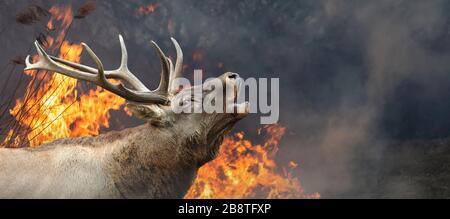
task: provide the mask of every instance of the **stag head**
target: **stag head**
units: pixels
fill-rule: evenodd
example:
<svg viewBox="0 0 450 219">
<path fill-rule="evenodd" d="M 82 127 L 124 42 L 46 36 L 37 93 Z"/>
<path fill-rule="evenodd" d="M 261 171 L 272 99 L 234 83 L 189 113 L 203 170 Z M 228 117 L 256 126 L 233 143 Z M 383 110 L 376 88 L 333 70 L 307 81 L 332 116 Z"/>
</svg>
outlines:
<svg viewBox="0 0 450 219">
<path fill-rule="evenodd" d="M 133 115 L 148 122 L 154 129 L 169 129 L 184 133 L 192 140 L 191 144 L 204 148 L 198 156 L 202 156 L 200 164 L 213 158 L 222 140 L 224 134 L 230 130 L 234 124 L 248 114 L 248 103 L 237 103 L 237 97 L 241 88 L 239 74 L 228 72 L 215 79 L 196 86 L 183 87 L 176 81 L 182 78 L 183 54 L 179 44 L 175 39 L 171 38 L 172 42 L 175 47 L 177 56 L 174 65 L 171 59 L 167 57 L 155 42 L 151 42 L 159 57 L 161 65 L 160 81 L 157 89 L 150 90 L 129 70 L 127 65 L 128 59 L 127 52 L 123 38 L 119 34 L 122 56 L 119 68 L 115 70 L 105 70 L 101 61 L 88 45 L 82 43 L 82 45 L 96 64 L 96 68 L 72 62 L 56 57 L 47 54 L 40 44 L 36 40 L 35 45 L 40 59 L 35 63 L 30 63 L 30 56 L 26 58 L 26 70 L 36 69 L 56 72 L 77 79 L 90 82 L 122 97 L 128 101 L 127 107 Z M 206 112 L 202 109 L 205 98 L 210 98 L 221 94 L 223 98 L 223 112 Z M 173 111 L 180 109 L 190 108 L 190 113 Z M 117 84 L 111 83 L 108 79 L 117 79 L 121 82 Z M 221 89 L 213 89 L 218 83 L 222 84 Z M 232 89 L 231 95 L 228 91 Z"/>
</svg>

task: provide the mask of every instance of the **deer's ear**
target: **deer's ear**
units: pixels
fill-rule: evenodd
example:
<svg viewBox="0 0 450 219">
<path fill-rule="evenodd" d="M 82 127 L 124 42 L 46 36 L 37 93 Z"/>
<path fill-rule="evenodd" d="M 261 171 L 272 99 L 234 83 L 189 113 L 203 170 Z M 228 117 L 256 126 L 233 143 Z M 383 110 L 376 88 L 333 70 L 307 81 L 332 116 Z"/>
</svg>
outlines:
<svg viewBox="0 0 450 219">
<path fill-rule="evenodd" d="M 129 111 L 135 116 L 138 118 L 150 121 L 151 124 L 158 126 L 166 126 L 170 124 L 170 123 L 166 115 L 166 112 L 158 106 L 156 105 L 148 105 L 140 104 L 128 103 L 126 106 Z"/>
</svg>

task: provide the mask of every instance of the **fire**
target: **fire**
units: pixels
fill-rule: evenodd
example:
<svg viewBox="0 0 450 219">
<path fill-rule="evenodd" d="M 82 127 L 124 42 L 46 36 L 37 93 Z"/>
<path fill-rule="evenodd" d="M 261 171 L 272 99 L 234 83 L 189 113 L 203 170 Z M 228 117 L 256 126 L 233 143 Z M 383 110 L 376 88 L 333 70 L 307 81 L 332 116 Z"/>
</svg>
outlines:
<svg viewBox="0 0 450 219">
<path fill-rule="evenodd" d="M 220 148 L 219 157 L 200 168 L 197 178 L 184 198 L 320 198 L 319 193 L 306 194 L 302 188 L 299 180 L 286 170 L 282 175 L 276 172 L 276 164 L 273 158 L 277 151 L 279 146 L 279 142 L 284 133 L 285 128 L 279 125 L 270 125 L 260 129 L 259 133 L 265 132 L 269 135 L 263 144 L 254 144 L 250 141 L 245 139 L 243 132 L 238 132 L 232 137 L 225 138 L 223 143 Z"/>
<path fill-rule="evenodd" d="M 118 110 L 124 105 L 125 100 L 99 87 L 80 94 L 78 90 L 79 84 L 77 80 L 60 74 L 40 72 L 34 70 L 25 72 L 31 79 L 25 92 L 24 97 L 16 100 L 16 105 L 10 110 L 10 114 L 15 118 L 20 128 L 12 127 L 1 145 L 10 147 L 35 146 L 60 138 L 98 135 L 100 128 L 109 126 L 110 110 Z M 320 198 L 319 193 L 306 194 L 302 188 L 300 181 L 285 169 L 282 174 L 277 173 L 277 165 L 273 158 L 277 152 L 280 140 L 285 132 L 285 128 L 279 125 L 271 125 L 259 130 L 258 134 L 266 133 L 269 137 L 261 144 L 254 144 L 250 141 L 246 140 L 243 132 L 238 132 L 234 136 L 225 138 L 220 150 L 220 155 L 213 161 L 200 168 L 197 178 L 184 198 L 252 198 L 256 197 L 275 198 Z M 64 39 L 73 19 L 72 7 L 66 6 L 54 6 L 49 10 L 52 16 L 47 24 L 47 28 L 53 30 L 58 29 L 58 36 L 45 36 L 45 46 L 48 51 L 57 52 L 61 58 L 78 63 L 83 50 L 80 44 L 72 43 Z M 145 10 L 153 12 L 160 5 L 156 4 L 152 6 L 147 6 Z M 194 53 L 194 60 L 200 61 L 203 57 L 203 53 Z M 298 164 L 292 160 L 287 167 L 291 169 L 296 168 Z M 37 61 L 35 56 L 32 61 Z"/>
<path fill-rule="evenodd" d="M 158 3 L 154 3 L 144 6 L 140 6 L 138 9 L 138 13 L 141 14 L 149 14 L 155 12 L 158 7 L 159 9 L 160 4 Z"/>
<path fill-rule="evenodd" d="M 56 6 L 52 6 L 49 10 L 50 14 L 52 15 L 51 19 L 47 22 L 47 27 L 49 30 L 53 30 L 55 26 L 54 22 L 58 21 L 58 22 L 62 23 L 60 25 L 60 32 L 57 37 L 56 42 L 62 42 L 66 35 L 66 32 L 72 23 L 73 19 L 73 14 L 71 6 L 62 6 L 58 7 Z M 50 37 L 51 41 L 54 39 Z"/>
<path fill-rule="evenodd" d="M 35 146 L 60 138 L 98 135 L 101 127 L 109 127 L 109 111 L 120 109 L 125 103 L 124 99 L 105 90 L 99 87 L 84 94 L 79 94 L 77 88 L 79 85 L 78 80 L 54 73 L 45 73 L 33 70 L 24 72 L 31 77 L 23 98 L 16 100 L 16 105 L 10 110 L 10 114 L 14 117 L 21 128 L 11 128 L 8 133 L 2 144 L 10 147 Z M 59 23 L 59 29 L 57 37 L 46 36 L 46 49 L 50 51 L 59 51 L 59 57 L 74 62 L 79 62 L 83 47 L 79 44 L 74 44 L 65 40 L 65 36 L 72 22 L 73 16 L 72 10 L 70 6 L 53 6 L 49 11 L 52 16 L 46 26 L 52 29 Z M 32 57 L 35 62 L 37 57 Z M 40 81 L 36 87 L 36 81 Z"/>
</svg>

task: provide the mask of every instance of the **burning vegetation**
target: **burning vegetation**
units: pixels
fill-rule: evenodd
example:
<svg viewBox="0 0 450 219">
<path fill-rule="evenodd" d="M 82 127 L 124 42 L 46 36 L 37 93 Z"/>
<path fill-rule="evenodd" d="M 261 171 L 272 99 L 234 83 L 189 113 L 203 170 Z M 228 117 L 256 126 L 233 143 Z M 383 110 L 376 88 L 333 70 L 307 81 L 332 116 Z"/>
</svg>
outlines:
<svg viewBox="0 0 450 219">
<path fill-rule="evenodd" d="M 124 99 L 107 91 L 100 87 L 81 92 L 80 83 L 75 79 L 58 74 L 42 71 L 31 70 L 24 72 L 30 79 L 22 98 L 17 99 L 15 105 L 8 111 L 15 120 L 3 127 L 9 127 L 1 145 L 7 147 L 16 147 L 35 146 L 61 138 L 98 135 L 101 127 L 109 127 L 110 111 L 122 109 L 125 103 Z M 225 138 L 217 158 L 200 169 L 197 178 L 184 198 L 320 198 L 318 193 L 308 194 L 302 189 L 299 179 L 290 174 L 290 169 L 296 168 L 297 164 L 291 161 L 286 169 L 280 174 L 274 158 L 278 150 L 280 140 L 286 129 L 279 125 L 270 125 L 260 129 L 259 134 L 267 137 L 262 144 L 255 144 L 246 139 L 243 132 L 238 132 L 233 136 Z M 48 30 L 55 34 L 41 35 L 41 41 L 45 41 L 45 50 L 57 52 L 59 57 L 74 62 L 79 62 L 84 48 L 80 44 L 66 41 L 66 35 L 75 17 L 82 19 L 95 9 L 95 3 L 90 1 L 79 9 L 75 16 L 70 6 L 53 6 L 48 11 L 51 17 L 46 25 Z M 31 23 L 45 14 L 37 9 L 27 9 L 29 14 L 34 14 L 29 18 L 23 14 L 17 17 L 21 23 Z M 140 7 L 138 12 L 142 14 L 153 13 L 160 5 L 156 3 Z M 199 61 L 203 59 L 204 53 L 194 53 L 194 60 Z M 23 57 L 17 57 L 12 60 L 18 64 L 23 64 Z M 33 62 L 37 61 L 37 56 L 33 56 Z"/>
<path fill-rule="evenodd" d="M 225 138 L 223 143 L 220 148 L 220 152 L 217 158 L 200 168 L 196 181 L 192 186 L 184 198 L 320 198 L 319 193 L 306 194 L 302 188 L 299 180 L 291 175 L 289 171 L 285 169 L 283 175 L 276 172 L 277 167 L 276 163 L 273 159 L 277 152 L 279 147 L 279 142 L 285 131 L 285 128 L 279 125 L 268 125 L 258 131 L 259 134 L 265 134 L 268 138 L 261 144 L 254 144 L 250 141 L 246 139 L 243 132 L 238 132 L 232 137 Z"/>
<path fill-rule="evenodd" d="M 91 136 L 99 134 L 100 127 L 108 127 L 110 115 L 108 111 L 120 109 L 125 103 L 124 99 L 105 90 L 99 87 L 84 93 L 79 93 L 77 88 L 81 84 L 75 79 L 58 74 L 51 73 L 44 71 L 29 70 L 24 73 L 31 77 L 24 94 L 23 98 L 16 100 L 16 104 L 9 112 L 16 119 L 10 125 L 2 144 L 4 146 L 13 147 L 36 146 L 56 139 L 68 137 Z M 60 58 L 75 62 L 79 62 L 83 49 L 81 45 L 65 40 L 66 34 L 73 21 L 73 15 L 72 8 L 68 6 L 54 6 L 49 9 L 51 17 L 47 24 L 47 28 L 56 32 L 54 36 L 48 35 L 40 40 L 45 42 L 46 49 L 50 51 L 58 51 Z M 38 58 L 34 56 L 33 61 Z"/>
<path fill-rule="evenodd" d="M 139 15 L 140 14 L 143 15 L 150 14 L 154 12 L 159 8 L 160 4 L 158 3 L 153 3 L 148 5 L 142 6 L 140 6 L 137 11 Z"/>
</svg>

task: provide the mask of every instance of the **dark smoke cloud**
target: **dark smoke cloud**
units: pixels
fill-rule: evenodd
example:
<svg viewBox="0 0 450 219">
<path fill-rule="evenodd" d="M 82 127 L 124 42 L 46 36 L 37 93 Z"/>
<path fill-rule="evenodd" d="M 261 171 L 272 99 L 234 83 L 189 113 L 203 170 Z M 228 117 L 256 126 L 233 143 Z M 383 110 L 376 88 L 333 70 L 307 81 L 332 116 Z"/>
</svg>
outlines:
<svg viewBox="0 0 450 219">
<path fill-rule="evenodd" d="M 331 71 L 328 75 L 333 90 L 343 91 L 345 95 L 336 97 L 336 92 L 330 92 L 328 98 L 338 100 L 331 108 L 314 110 L 305 114 L 303 122 L 308 126 L 322 124 L 322 127 L 316 129 L 317 133 L 305 135 L 300 154 L 308 154 L 303 162 L 311 164 L 311 177 L 303 175 L 312 187 L 342 196 L 403 196 L 408 194 L 394 193 L 398 188 L 413 185 L 406 180 L 387 179 L 381 186 L 378 182 L 381 173 L 387 167 L 383 165 L 387 155 L 383 152 L 386 146 L 386 141 L 399 133 L 410 138 L 425 137 L 422 133 L 408 132 L 412 126 L 423 126 L 418 129 L 427 129 L 422 120 L 408 122 L 402 128 L 401 114 L 412 113 L 419 118 L 423 117 L 420 111 L 413 112 L 417 106 L 396 111 L 393 107 L 405 105 L 405 98 L 418 104 L 422 101 L 447 96 L 448 83 L 438 83 L 450 70 L 448 51 L 439 51 L 427 45 L 448 35 L 448 25 L 445 10 L 446 6 L 443 1 L 379 1 L 361 2 L 323 1 L 323 10 L 318 11 L 309 19 L 317 29 L 325 28 L 325 35 L 336 34 L 335 28 L 344 35 L 343 48 L 338 48 L 339 44 L 332 43 L 333 48 L 328 52 L 344 51 L 343 55 L 355 49 L 358 57 L 354 61 L 339 61 L 336 65 L 331 61 Z M 399 95 L 398 90 L 406 83 L 412 83 L 421 88 L 423 92 L 432 92 L 438 96 L 427 95 L 423 100 L 414 97 L 412 92 Z M 446 124 L 430 110 L 425 112 L 433 122 Z M 386 194 L 380 194 L 379 188 L 387 184 Z M 326 33 L 328 26 L 334 26 L 331 33 Z M 441 132 L 448 132 L 448 127 L 442 127 Z M 388 127 L 392 123 L 399 123 L 396 127 Z M 309 157 L 311 153 L 319 155 Z M 412 196 L 421 195 L 413 192 Z M 445 91 L 440 94 L 436 91 Z M 353 83 L 348 83 L 349 78 Z"/>
<path fill-rule="evenodd" d="M 318 191 L 325 197 L 378 197 L 423 196 L 420 192 L 425 185 L 409 182 L 400 177 L 385 176 L 386 169 L 393 169 L 384 161 L 398 154 L 413 153 L 405 149 L 396 151 L 392 141 L 420 138 L 441 138 L 450 135 L 450 118 L 447 113 L 450 109 L 450 79 L 447 75 L 450 69 L 449 11 L 450 5 L 447 1 L 347 1 L 325 0 L 321 1 L 217 0 L 213 1 L 197 0 L 130 1 L 96 1 L 96 9 L 83 19 L 75 21 L 67 39 L 77 42 L 85 41 L 97 52 L 108 68 L 116 67 L 119 60 L 119 45 L 117 35 L 122 33 L 129 49 L 131 69 L 149 86 L 156 87 L 159 64 L 149 42 L 155 40 L 173 56 L 174 52 L 168 37 L 174 36 L 181 44 L 186 55 L 187 75 L 191 75 L 194 68 L 204 68 L 208 76 L 215 76 L 227 71 L 237 72 L 244 77 L 280 77 L 281 92 L 280 123 L 288 127 L 278 159 L 281 164 L 293 159 L 301 164 L 297 173 L 303 182 L 307 191 Z M 7 30 L 0 37 L 5 46 L 0 54 L 1 65 L 17 56 L 24 57 L 30 50 L 34 36 L 41 30 L 37 27 L 23 27 L 14 24 L 14 13 L 26 7 L 29 1 L 2 1 L 0 27 Z M 255 114 L 238 124 L 236 129 L 255 134 L 259 119 Z M 118 121 L 113 121 L 115 128 L 135 125 L 140 122 L 118 113 Z M 139 6 L 159 2 L 159 7 L 152 13 L 144 15 L 137 12 Z M 57 1 L 36 1 L 32 3 L 47 9 Z M 83 1 L 64 2 L 73 4 L 74 9 L 82 7 Z M 193 52 L 204 54 L 202 60 L 193 60 Z M 405 191 L 397 188 L 410 188 Z M 86 56 L 83 61 L 90 62 Z"/>
</svg>

